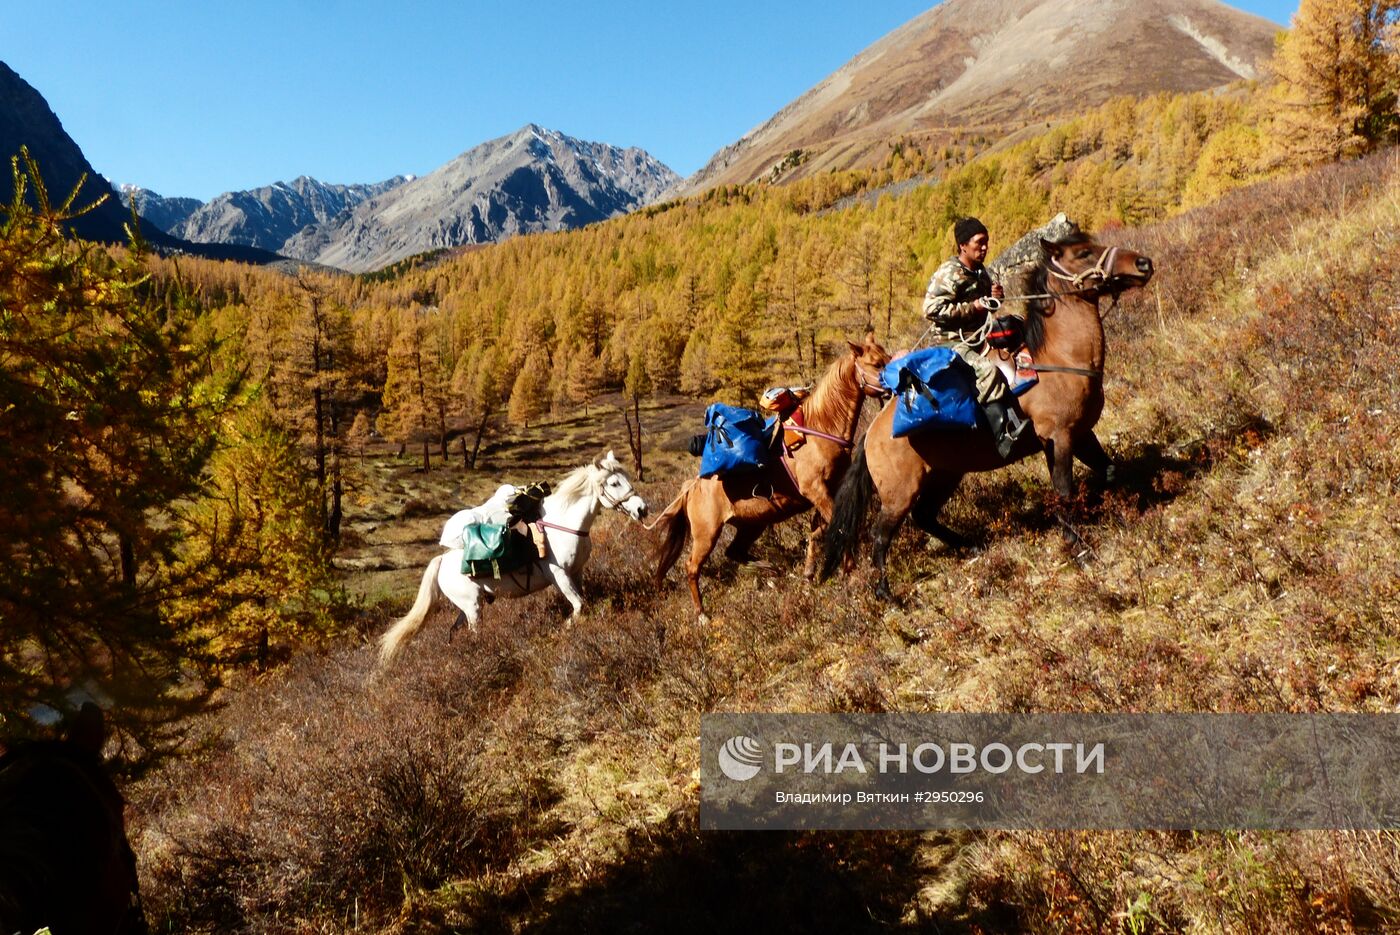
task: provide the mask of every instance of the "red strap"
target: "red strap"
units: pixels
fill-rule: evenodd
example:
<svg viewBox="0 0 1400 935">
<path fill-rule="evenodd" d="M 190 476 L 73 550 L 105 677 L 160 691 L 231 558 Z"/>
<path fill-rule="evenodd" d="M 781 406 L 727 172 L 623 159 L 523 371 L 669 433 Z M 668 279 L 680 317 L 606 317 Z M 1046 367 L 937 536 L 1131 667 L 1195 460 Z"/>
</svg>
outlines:
<svg viewBox="0 0 1400 935">
<path fill-rule="evenodd" d="M 854 448 L 853 443 L 849 440 L 836 436 L 811 429 L 805 427 L 800 425 L 784 425 L 785 430 L 796 432 L 800 434 L 816 436 L 836 443 L 845 448 Z"/>
<path fill-rule="evenodd" d="M 547 528 L 567 533 L 583 538 L 590 537 L 587 531 L 576 530 L 541 520 L 536 522 L 537 528 L 543 529 Z"/>
</svg>

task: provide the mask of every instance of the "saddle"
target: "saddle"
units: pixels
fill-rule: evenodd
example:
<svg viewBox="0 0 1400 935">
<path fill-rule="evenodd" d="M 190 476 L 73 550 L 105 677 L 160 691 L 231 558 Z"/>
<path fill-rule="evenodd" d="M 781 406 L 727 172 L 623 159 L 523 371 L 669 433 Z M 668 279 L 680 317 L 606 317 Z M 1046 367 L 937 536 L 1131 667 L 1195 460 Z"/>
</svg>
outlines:
<svg viewBox="0 0 1400 935">
<path fill-rule="evenodd" d="M 539 557 L 535 544 L 530 537 L 509 526 L 485 523 L 476 523 L 465 526 L 462 537 L 463 545 L 462 573 L 474 577 L 489 577 L 498 579 L 522 568 Z"/>
<path fill-rule="evenodd" d="M 760 400 L 761 410 L 782 426 L 783 442 L 788 451 L 794 451 L 806 442 L 806 434 L 799 430 L 805 427 L 805 418 L 802 405 L 811 392 L 807 387 L 773 387 L 766 390 Z"/>
<path fill-rule="evenodd" d="M 1038 375 L 1034 368 L 1034 361 L 1030 351 L 1025 345 L 1022 319 L 1015 315 L 1003 315 L 993 320 L 986 336 L 986 342 L 990 347 L 992 360 L 1001 372 L 1013 394 L 1019 395 L 1028 390 L 1038 382 Z"/>
<path fill-rule="evenodd" d="M 1013 394 L 1019 396 L 1035 386 L 1039 380 L 1039 375 L 1033 368 L 1035 359 L 1028 349 L 1022 347 L 1014 354 L 1003 352 L 994 352 L 991 359 L 1001 372 Z"/>
</svg>

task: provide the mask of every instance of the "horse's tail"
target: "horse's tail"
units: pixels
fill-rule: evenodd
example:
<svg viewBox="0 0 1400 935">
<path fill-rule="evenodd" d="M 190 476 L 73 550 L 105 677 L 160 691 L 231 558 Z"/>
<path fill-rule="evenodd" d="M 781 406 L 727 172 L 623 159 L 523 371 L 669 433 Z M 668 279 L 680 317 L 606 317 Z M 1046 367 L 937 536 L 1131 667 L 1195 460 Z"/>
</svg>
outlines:
<svg viewBox="0 0 1400 935">
<path fill-rule="evenodd" d="M 696 483 L 696 479 L 691 479 L 684 484 L 676 497 L 654 523 L 646 527 L 649 531 L 660 528 L 662 532 L 662 539 L 654 554 L 657 561 L 657 569 L 654 576 L 657 585 L 661 584 L 670 568 L 674 565 L 683 550 L 689 530 L 689 520 L 685 509 L 690 495 Z"/>
<path fill-rule="evenodd" d="M 846 473 L 834 500 L 832 519 L 824 535 L 824 557 L 819 579 L 825 581 L 846 558 L 854 556 L 871 505 L 874 486 L 867 462 L 863 438 L 858 445 L 852 462 Z"/>
<path fill-rule="evenodd" d="M 444 555 L 438 555 L 430 561 L 425 572 L 414 604 L 407 614 L 393 625 L 380 639 L 379 663 L 381 668 L 389 666 L 398 655 L 404 642 L 420 629 L 426 619 L 433 601 L 437 594 L 437 576 Z"/>
</svg>

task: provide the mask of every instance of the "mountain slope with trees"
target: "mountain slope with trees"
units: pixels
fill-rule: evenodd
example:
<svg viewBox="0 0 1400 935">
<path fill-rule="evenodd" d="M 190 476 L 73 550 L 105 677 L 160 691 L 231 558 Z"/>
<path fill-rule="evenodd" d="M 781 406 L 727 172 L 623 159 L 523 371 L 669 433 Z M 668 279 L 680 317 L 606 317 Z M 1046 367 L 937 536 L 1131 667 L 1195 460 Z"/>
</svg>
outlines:
<svg viewBox="0 0 1400 935">
<path fill-rule="evenodd" d="M 798 178 L 827 171 L 877 166 L 901 138 L 947 146 L 998 138 L 1021 127 L 1086 109 L 1114 97 L 1203 90 L 1257 77 L 1280 27 L 1212 0 L 946 0 L 875 43 L 760 126 L 720 151 L 678 190 L 689 195 L 716 185 L 744 183 L 768 177 Z"/>
</svg>

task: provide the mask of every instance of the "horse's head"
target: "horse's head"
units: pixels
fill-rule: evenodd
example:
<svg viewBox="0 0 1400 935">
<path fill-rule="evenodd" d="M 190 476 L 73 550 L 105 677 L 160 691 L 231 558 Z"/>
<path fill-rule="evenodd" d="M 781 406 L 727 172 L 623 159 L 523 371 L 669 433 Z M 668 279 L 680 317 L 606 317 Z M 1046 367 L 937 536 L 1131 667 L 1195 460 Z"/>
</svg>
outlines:
<svg viewBox="0 0 1400 935">
<path fill-rule="evenodd" d="M 864 395 L 873 397 L 882 398 L 890 395 L 880 380 L 881 371 L 891 361 L 891 356 L 875 341 L 874 331 L 867 331 L 862 344 L 847 341 L 855 366 L 855 375 Z"/>
<path fill-rule="evenodd" d="M 593 467 L 599 474 L 597 481 L 600 500 L 605 506 L 625 513 L 634 520 L 641 520 L 647 516 L 648 509 L 644 500 L 635 490 L 623 466 L 615 456 L 612 450 L 594 462 Z"/>
<path fill-rule="evenodd" d="M 1128 289 L 1143 286 L 1151 279 L 1154 271 L 1152 260 L 1148 257 L 1130 250 L 1116 247 L 1104 247 L 1091 241 L 1088 237 L 1082 236 L 1068 242 L 1058 243 L 1042 240 L 1041 245 L 1046 257 L 1046 270 L 1051 278 L 1068 285 L 1068 289 L 1050 291 L 1077 291 L 1086 295 L 1115 295 Z"/>
</svg>

